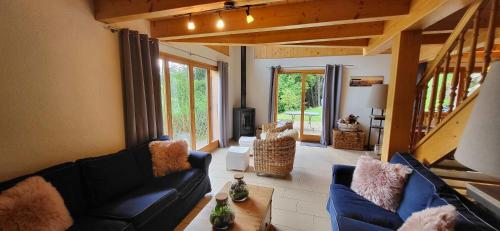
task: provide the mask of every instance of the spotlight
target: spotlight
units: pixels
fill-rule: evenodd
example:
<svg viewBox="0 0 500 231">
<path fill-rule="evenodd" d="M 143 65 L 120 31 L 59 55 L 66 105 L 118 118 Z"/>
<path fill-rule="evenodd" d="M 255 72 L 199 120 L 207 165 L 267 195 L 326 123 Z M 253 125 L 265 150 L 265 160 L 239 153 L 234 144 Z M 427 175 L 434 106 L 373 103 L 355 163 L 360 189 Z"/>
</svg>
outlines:
<svg viewBox="0 0 500 231">
<path fill-rule="evenodd" d="M 189 14 L 189 20 L 187 26 L 187 27 L 189 30 L 193 30 L 195 29 L 195 25 L 193 21 L 192 20 L 191 14 Z"/>
<path fill-rule="evenodd" d="M 222 19 L 220 12 L 218 13 L 219 17 L 219 18 L 216 24 L 216 27 L 220 29 L 224 28 L 224 21 Z"/>
<path fill-rule="evenodd" d="M 250 6 L 247 6 L 246 13 L 246 20 L 248 24 L 253 22 L 254 20 L 253 16 L 250 14 Z"/>
</svg>

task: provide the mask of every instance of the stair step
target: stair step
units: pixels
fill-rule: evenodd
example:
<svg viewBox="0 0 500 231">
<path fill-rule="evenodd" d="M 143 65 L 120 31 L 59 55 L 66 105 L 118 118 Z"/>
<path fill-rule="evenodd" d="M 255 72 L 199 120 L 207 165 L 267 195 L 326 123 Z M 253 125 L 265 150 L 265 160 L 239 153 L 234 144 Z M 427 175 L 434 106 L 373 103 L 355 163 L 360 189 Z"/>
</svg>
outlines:
<svg viewBox="0 0 500 231">
<path fill-rule="evenodd" d="M 434 166 L 435 168 L 446 169 L 459 170 L 470 171 L 472 170 L 463 165 L 457 161 L 453 159 L 445 159 L 438 163 Z"/>
<path fill-rule="evenodd" d="M 500 185 L 500 179 L 489 176 L 486 175 L 478 172 L 468 171 L 461 171 L 445 169 L 433 168 L 431 168 L 431 171 L 437 175 L 445 179 L 459 180 L 464 181 L 474 182 L 487 183 Z"/>
</svg>

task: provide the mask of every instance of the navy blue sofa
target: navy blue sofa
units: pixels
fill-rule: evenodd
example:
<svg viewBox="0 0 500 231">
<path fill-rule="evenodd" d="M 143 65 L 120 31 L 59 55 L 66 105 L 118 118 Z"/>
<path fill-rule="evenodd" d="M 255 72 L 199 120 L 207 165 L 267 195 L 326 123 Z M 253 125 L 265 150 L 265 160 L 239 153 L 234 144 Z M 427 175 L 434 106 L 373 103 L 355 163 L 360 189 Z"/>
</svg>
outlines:
<svg viewBox="0 0 500 231">
<path fill-rule="evenodd" d="M 331 218 L 332 229 L 336 231 L 348 231 L 352 230 L 361 231 L 378 231 L 397 230 L 403 223 L 413 212 L 420 211 L 426 208 L 450 204 L 455 206 L 458 213 L 458 217 L 455 229 L 458 231 L 464 230 L 498 230 L 499 223 L 495 216 L 481 209 L 458 193 L 450 187 L 442 180 L 410 155 L 401 153 L 396 153 L 392 158 L 390 162 L 404 164 L 414 169 L 407 181 L 402 199 L 396 213 L 386 210 L 363 198 L 350 189 L 351 181 L 355 166 L 337 165 L 333 166 L 333 176 L 327 208 Z"/>
<path fill-rule="evenodd" d="M 75 224 L 68 230 L 77 231 L 98 231 L 173 230 L 207 192 L 211 191 L 210 181 L 208 177 L 208 168 L 211 161 L 211 155 L 203 152 L 190 152 L 189 159 L 192 169 L 157 178 L 153 177 L 151 157 L 147 143 L 109 155 L 83 159 L 73 162 L 64 163 L 41 171 L 14 179 L 0 184 L 0 191 L 7 189 L 29 176 L 40 175 L 53 184 L 62 196 Z"/>
</svg>

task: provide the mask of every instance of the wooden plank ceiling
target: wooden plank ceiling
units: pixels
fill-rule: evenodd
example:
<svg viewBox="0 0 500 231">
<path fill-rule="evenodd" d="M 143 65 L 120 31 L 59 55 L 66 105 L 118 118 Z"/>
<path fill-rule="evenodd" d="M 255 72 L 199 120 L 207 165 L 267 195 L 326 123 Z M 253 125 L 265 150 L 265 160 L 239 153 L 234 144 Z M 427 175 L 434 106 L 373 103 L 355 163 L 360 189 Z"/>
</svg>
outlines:
<svg viewBox="0 0 500 231">
<path fill-rule="evenodd" d="M 423 30 L 424 34 L 422 38 L 426 59 L 430 57 L 432 52 L 445 42 L 454 27 L 465 11 L 462 9 L 475 0 L 233 0 L 235 9 L 224 9 L 224 0 L 94 0 L 95 19 L 107 23 L 125 22 L 130 20 L 145 19 L 150 21 L 151 36 L 170 43 L 188 43 L 205 45 L 227 55 L 229 46 L 238 45 L 256 46 L 256 54 L 260 57 L 279 57 L 341 55 L 378 54 L 390 52 L 393 36 L 404 30 Z M 250 24 L 246 22 L 246 13 L 248 6 L 254 19 Z M 224 28 L 216 28 L 216 22 L 221 18 L 225 22 Z M 195 25 L 195 29 L 191 30 L 186 26 L 190 19 Z"/>
</svg>

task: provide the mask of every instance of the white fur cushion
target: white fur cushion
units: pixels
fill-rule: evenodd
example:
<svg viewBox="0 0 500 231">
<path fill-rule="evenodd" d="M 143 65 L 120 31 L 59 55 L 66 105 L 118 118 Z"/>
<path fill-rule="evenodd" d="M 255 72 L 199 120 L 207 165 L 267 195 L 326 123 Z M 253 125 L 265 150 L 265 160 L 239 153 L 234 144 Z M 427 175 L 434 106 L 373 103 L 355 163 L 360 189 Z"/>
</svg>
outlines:
<svg viewBox="0 0 500 231">
<path fill-rule="evenodd" d="M 355 192 L 379 206 L 388 210 L 395 212 L 399 205 L 402 193 L 408 176 L 413 170 L 407 166 L 400 164 L 385 163 L 367 156 L 361 156 L 358 160 L 354 171 L 351 185 L 351 189 Z"/>
<path fill-rule="evenodd" d="M 22 181 L 13 187 L 8 189 L 0 194 L 0 230 L 25 231 L 62 231 L 67 229 L 72 225 L 73 221 L 64 203 L 63 199 L 57 190 L 49 183 L 39 176 L 33 176 Z"/>
<path fill-rule="evenodd" d="M 298 138 L 298 131 L 297 131 L 293 129 L 288 129 L 284 131 L 279 133 L 277 136 L 279 138 L 288 136 L 294 138 L 297 142 Z"/>
<path fill-rule="evenodd" d="M 428 208 L 418 212 L 413 213 L 404 223 L 397 231 L 412 231 L 416 230 L 435 231 L 453 231 L 457 214 L 455 207 L 451 205 L 447 205 L 438 207 Z"/>
</svg>

